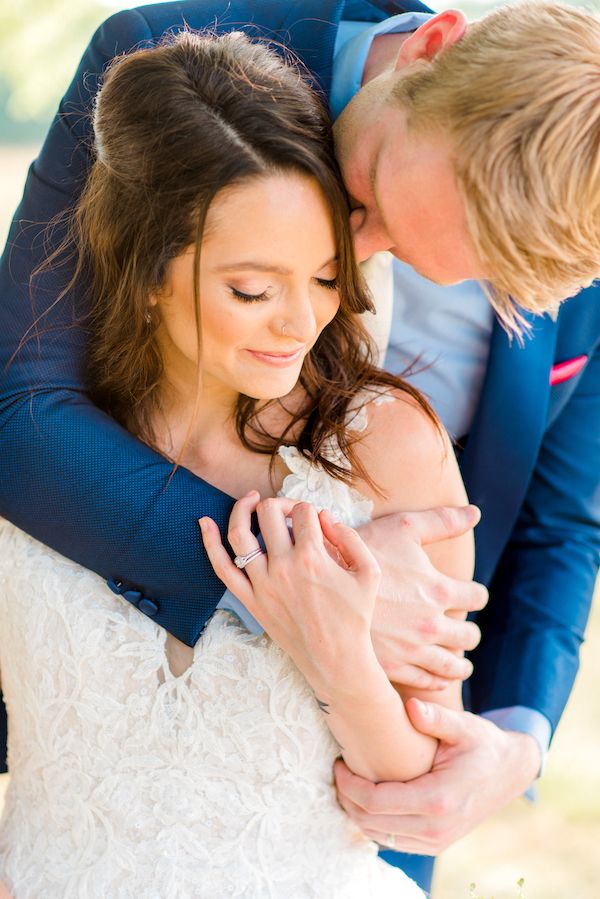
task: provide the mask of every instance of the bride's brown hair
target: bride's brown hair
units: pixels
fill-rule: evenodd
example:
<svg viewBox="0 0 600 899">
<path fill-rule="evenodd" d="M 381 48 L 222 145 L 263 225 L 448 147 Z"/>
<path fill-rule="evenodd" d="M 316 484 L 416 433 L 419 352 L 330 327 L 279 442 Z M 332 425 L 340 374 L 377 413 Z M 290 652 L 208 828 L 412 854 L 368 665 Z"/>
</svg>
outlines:
<svg viewBox="0 0 600 899">
<path fill-rule="evenodd" d="M 156 336 L 159 314 L 155 308 L 149 316 L 149 297 L 162 287 L 168 263 L 192 243 L 195 247 L 194 284 L 198 341 L 202 347 L 198 279 L 201 241 L 208 208 L 219 191 L 232 184 L 279 171 L 301 172 L 315 179 L 329 203 L 338 245 L 340 309 L 306 358 L 299 378 L 306 397 L 282 434 L 266 434 L 258 424 L 255 399 L 239 395 L 235 420 L 242 444 L 256 451 L 273 455 L 292 432 L 297 447 L 339 479 L 351 480 L 351 469 L 327 457 L 327 442 L 334 435 L 355 475 L 370 480 L 353 453 L 351 431 L 346 427 L 350 402 L 367 386 L 399 389 L 409 394 L 435 422 L 435 417 L 424 399 L 402 380 L 374 367 L 371 342 L 357 315 L 374 308 L 353 255 L 348 203 L 333 152 L 330 124 L 323 105 L 295 67 L 286 63 L 273 51 L 237 32 L 218 36 L 185 31 L 165 39 L 160 45 L 117 58 L 108 68 L 94 110 L 95 161 L 71 223 L 71 238 L 78 252 L 75 279 L 83 277 L 92 295 L 91 334 L 88 376 L 90 392 L 96 403 L 132 432 L 153 445 L 152 420 L 160 410 L 160 388 L 164 370 Z"/>
</svg>

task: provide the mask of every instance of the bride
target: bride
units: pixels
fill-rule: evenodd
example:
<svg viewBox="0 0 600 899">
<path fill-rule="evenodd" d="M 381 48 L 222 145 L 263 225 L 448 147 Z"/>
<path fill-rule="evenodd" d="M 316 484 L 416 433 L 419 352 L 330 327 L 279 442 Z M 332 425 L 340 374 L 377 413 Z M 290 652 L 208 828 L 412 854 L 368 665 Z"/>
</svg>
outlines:
<svg viewBox="0 0 600 899">
<path fill-rule="evenodd" d="M 372 308 L 352 255 L 346 199 L 333 158 L 326 114 L 298 74 L 270 51 L 234 33 L 217 38 L 184 33 L 153 49 L 139 51 L 113 62 L 97 98 L 94 121 L 96 160 L 73 219 L 70 239 L 78 254 L 77 279 L 86 278 L 95 304 L 90 327 L 89 386 L 98 404 L 162 454 L 237 498 L 227 536 L 242 570 L 233 565 L 208 514 L 199 523 L 214 568 L 270 635 L 250 633 L 231 610 L 217 610 L 193 651 L 110 592 L 102 580 L 3 521 L 0 525 L 0 662 L 10 722 L 9 759 L 11 778 L 0 828 L 0 875 L 14 899 L 244 897 L 416 899 L 424 895 L 402 872 L 377 858 L 377 845 L 356 829 L 336 802 L 331 769 L 339 754 L 355 772 L 375 780 L 408 780 L 430 769 L 435 742 L 412 728 L 405 710 L 408 691 L 388 681 L 372 650 L 370 627 L 378 580 L 377 565 L 352 527 L 395 510 L 464 504 L 466 498 L 448 441 L 425 400 L 402 381 L 373 367 L 370 343 L 357 314 Z M 473 550 L 470 535 L 429 547 L 437 567 L 465 580 L 471 576 Z M 460 707 L 458 686 L 436 693 L 436 701 Z M 251 530 L 251 514 L 256 511 L 266 553 Z M 311 589 L 297 591 L 298 572 L 310 575 Z"/>
</svg>

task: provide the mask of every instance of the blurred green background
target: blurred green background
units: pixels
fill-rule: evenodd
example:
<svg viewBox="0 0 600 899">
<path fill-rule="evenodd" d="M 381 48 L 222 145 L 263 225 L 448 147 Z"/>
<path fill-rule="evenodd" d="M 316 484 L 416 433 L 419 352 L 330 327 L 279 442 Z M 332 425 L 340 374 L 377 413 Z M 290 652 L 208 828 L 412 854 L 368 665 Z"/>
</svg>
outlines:
<svg viewBox="0 0 600 899">
<path fill-rule="evenodd" d="M 524 878 L 526 899 L 598 899 L 600 892 L 600 727 L 600 609 L 596 608 L 582 655 L 582 668 L 569 706 L 554 741 L 535 807 L 520 799 L 447 851 L 438 864 L 432 899 L 469 899 L 469 884 L 476 883 L 475 896 L 487 899 L 517 899 L 517 880 Z M 111 13 L 133 4 L 100 0 L 3 0 L 0 10 L 0 241 L 3 245 L 11 217 L 20 197 L 28 166 L 36 154 L 58 102 L 94 29 Z M 469 18 L 477 18 L 497 3 L 473 2 L 433 4 L 439 9 L 450 6 L 462 8 Z M 0 806 L 7 779 L 0 776 Z M 579 3 L 589 9 L 599 10 L 598 4 Z"/>
</svg>

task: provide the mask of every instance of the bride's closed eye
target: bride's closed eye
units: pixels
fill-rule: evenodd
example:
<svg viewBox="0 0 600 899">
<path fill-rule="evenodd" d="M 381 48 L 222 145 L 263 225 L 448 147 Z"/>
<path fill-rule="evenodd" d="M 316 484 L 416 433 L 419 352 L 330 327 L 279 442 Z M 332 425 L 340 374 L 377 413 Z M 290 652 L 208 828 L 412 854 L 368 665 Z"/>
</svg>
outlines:
<svg viewBox="0 0 600 899">
<path fill-rule="evenodd" d="M 256 302 L 270 299 L 271 297 L 268 290 L 262 291 L 261 293 L 255 294 L 245 293 L 231 286 L 230 285 L 229 289 L 234 297 L 245 302 Z"/>
<path fill-rule="evenodd" d="M 318 278 L 316 279 L 320 286 L 329 289 L 334 290 L 338 288 L 338 281 L 337 277 L 332 279 L 328 279 Z"/>
<path fill-rule="evenodd" d="M 229 289 L 234 297 L 244 302 L 257 302 L 269 300 L 272 295 L 270 294 L 268 289 L 256 294 L 246 293 L 230 285 L 228 289 Z M 338 287 L 338 282 L 337 277 L 332 279 L 316 278 L 317 284 L 321 287 L 332 290 L 336 290 Z"/>
</svg>

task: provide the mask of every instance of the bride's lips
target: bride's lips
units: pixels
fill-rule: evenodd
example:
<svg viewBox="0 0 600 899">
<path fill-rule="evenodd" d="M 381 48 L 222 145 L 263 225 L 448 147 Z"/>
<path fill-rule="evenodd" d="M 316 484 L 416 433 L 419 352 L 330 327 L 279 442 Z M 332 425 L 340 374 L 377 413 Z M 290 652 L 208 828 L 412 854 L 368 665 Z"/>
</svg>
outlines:
<svg viewBox="0 0 600 899">
<path fill-rule="evenodd" d="M 296 350 L 290 353 L 274 353 L 263 351 L 252 350 L 248 349 L 247 352 L 258 361 L 274 367 L 286 367 L 298 361 L 304 355 L 305 347 L 301 346 Z"/>
</svg>

